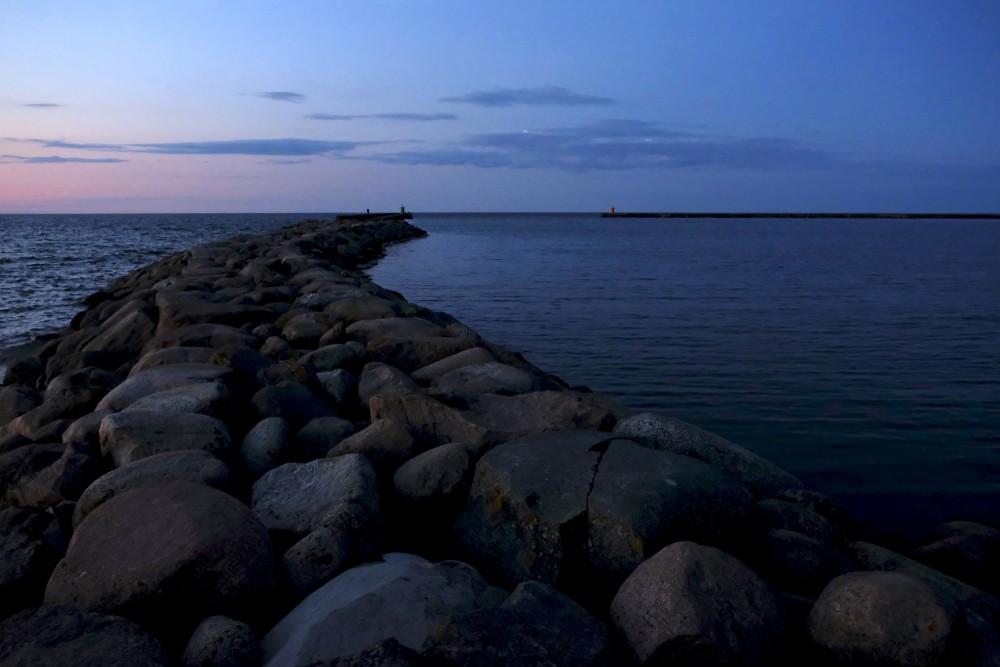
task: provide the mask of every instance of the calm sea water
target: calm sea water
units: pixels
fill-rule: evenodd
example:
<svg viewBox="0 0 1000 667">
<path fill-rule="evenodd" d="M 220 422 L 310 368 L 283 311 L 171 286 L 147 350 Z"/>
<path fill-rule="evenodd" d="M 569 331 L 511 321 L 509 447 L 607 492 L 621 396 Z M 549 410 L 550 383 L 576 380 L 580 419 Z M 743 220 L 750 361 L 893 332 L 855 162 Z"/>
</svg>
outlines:
<svg viewBox="0 0 1000 667">
<path fill-rule="evenodd" d="M 369 272 L 375 281 L 422 305 L 449 312 L 489 339 L 524 353 L 529 360 L 567 381 L 620 397 L 629 406 L 659 410 L 717 432 L 771 459 L 801 477 L 808 486 L 837 496 L 864 519 L 879 525 L 891 521 L 910 534 L 957 515 L 1000 522 L 1000 223 L 985 221 L 881 220 L 709 220 L 603 219 L 590 215 L 451 215 L 420 216 L 414 221 L 431 236 L 391 248 L 386 258 Z"/>
<path fill-rule="evenodd" d="M 431 233 L 428 238 L 393 246 L 385 259 L 369 271 L 374 280 L 417 303 L 453 314 L 489 339 L 525 354 L 530 361 L 570 382 L 619 397 L 629 406 L 663 411 L 727 436 L 798 474 L 808 486 L 836 496 L 864 519 L 913 533 L 957 515 L 1000 522 L 1000 224 L 988 221 L 754 220 L 604 220 L 592 214 L 418 214 L 414 222 Z M 243 215 L 0 216 L 0 350 L 67 324 L 82 298 L 127 271 L 193 245 L 246 232 L 262 232 L 322 214 Z"/>
</svg>

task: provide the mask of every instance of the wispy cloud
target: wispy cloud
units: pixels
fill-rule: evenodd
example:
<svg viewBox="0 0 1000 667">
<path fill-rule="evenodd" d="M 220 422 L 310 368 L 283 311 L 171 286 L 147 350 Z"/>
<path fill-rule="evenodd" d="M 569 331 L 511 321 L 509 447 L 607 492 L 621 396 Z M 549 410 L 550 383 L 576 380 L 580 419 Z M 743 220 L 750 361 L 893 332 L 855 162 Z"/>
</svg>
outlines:
<svg viewBox="0 0 1000 667">
<path fill-rule="evenodd" d="M 833 166 L 840 159 L 826 148 L 792 139 L 773 137 L 730 137 L 680 132 L 650 122 L 631 120 L 604 120 L 580 126 L 531 131 L 479 134 L 470 137 L 460 143 L 438 149 L 384 153 L 373 158 L 388 163 L 550 169 L 568 171 L 689 168 L 712 167 L 727 169 L 783 169 Z"/>
<path fill-rule="evenodd" d="M 275 101 L 297 103 L 301 103 L 306 99 L 305 95 L 297 92 L 289 91 L 269 91 L 257 93 L 258 97 Z"/>
<path fill-rule="evenodd" d="M 115 158 L 79 158 L 56 156 L 46 156 L 32 157 L 12 155 L 4 155 L 0 157 L 0 162 L 27 164 L 51 164 L 74 163 L 120 163 L 127 162 L 127 160 Z"/>
<path fill-rule="evenodd" d="M 56 103 L 41 102 L 39 103 L 26 103 L 21 106 L 33 108 L 48 109 L 60 108 L 64 105 Z"/>
<path fill-rule="evenodd" d="M 541 106 L 592 106 L 611 105 L 617 103 L 613 99 L 599 96 L 575 93 L 558 86 L 543 86 L 531 88 L 498 88 L 488 91 L 477 91 L 458 96 L 442 98 L 442 102 L 469 104 L 488 107 L 505 107 L 518 105 Z"/>
<path fill-rule="evenodd" d="M 36 140 L 40 145 L 50 148 L 116 152 L 182 155 L 245 155 L 279 157 L 303 157 L 348 152 L 361 146 L 364 142 L 340 141 L 325 141 L 291 138 L 280 139 L 258 139 L 219 141 L 130 144 L 100 144 L 74 143 L 62 141 Z"/>
<path fill-rule="evenodd" d="M 447 113 L 434 113 L 430 114 L 412 113 L 389 113 L 350 115 L 322 113 L 307 114 L 305 117 L 309 119 L 325 121 L 349 121 L 361 119 L 373 119 L 395 121 L 430 122 L 437 121 L 449 121 L 458 119 L 458 115 Z"/>
</svg>

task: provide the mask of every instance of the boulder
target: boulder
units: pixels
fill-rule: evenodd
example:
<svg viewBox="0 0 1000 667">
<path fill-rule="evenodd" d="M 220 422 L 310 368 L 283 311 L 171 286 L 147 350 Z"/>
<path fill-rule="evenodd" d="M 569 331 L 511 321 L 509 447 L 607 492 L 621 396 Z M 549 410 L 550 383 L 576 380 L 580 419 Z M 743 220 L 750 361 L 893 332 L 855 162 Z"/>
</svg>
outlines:
<svg viewBox="0 0 1000 667">
<path fill-rule="evenodd" d="M 784 529 L 772 529 L 765 532 L 759 554 L 753 563 L 759 572 L 780 590 L 794 595 L 815 598 L 832 579 L 856 568 L 847 556 L 826 543 L 800 533 Z"/>
<path fill-rule="evenodd" d="M 447 372 L 436 378 L 431 386 L 432 391 L 442 393 L 473 394 L 495 394 L 508 395 L 523 394 L 539 389 L 534 376 L 525 370 L 497 362 L 484 363 L 464 366 Z"/>
<path fill-rule="evenodd" d="M 434 639 L 434 644 L 425 652 L 430 657 L 439 659 L 447 664 L 504 667 L 511 665 L 545 665 L 553 667 L 610 667 L 623 661 L 614 653 L 612 637 L 608 629 L 582 607 L 551 587 L 536 581 L 520 583 L 498 607 L 478 610 L 450 622 Z"/>
<path fill-rule="evenodd" d="M 356 426 L 351 422 L 334 416 L 314 418 L 295 434 L 290 453 L 291 460 L 300 461 L 309 461 L 326 456 L 329 451 L 356 431 Z"/>
<path fill-rule="evenodd" d="M 251 628 L 246 624 L 225 616 L 218 615 L 208 617 L 199 624 L 190 638 L 181 656 L 180 667 L 256 667 L 260 665 L 260 652 L 259 645 Z"/>
<path fill-rule="evenodd" d="M 0 624 L 0 663 L 13 666 L 42 665 L 72 665 L 76 667 L 132 667 L 136 665 L 169 667 L 170 663 L 162 645 L 138 625 L 122 617 L 89 612 L 68 605 L 46 605 L 38 608 L 24 611 Z"/>
<path fill-rule="evenodd" d="M 130 463 L 102 475 L 93 481 L 81 494 L 73 509 L 72 526 L 77 527 L 89 513 L 105 502 L 116 496 L 143 485 L 177 481 L 187 481 L 203 484 L 228 492 L 232 485 L 232 471 L 228 466 L 207 450 L 181 450 L 155 454 Z"/>
<path fill-rule="evenodd" d="M 38 444 L 30 444 L 18 447 L 0 455 L 0 509 L 20 504 L 20 488 L 22 484 L 58 461 L 65 452 L 65 446 L 61 444 L 46 445 Z"/>
<path fill-rule="evenodd" d="M 326 458 L 304 463 L 287 463 L 267 472 L 253 485 L 251 507 L 266 528 L 280 536 L 286 534 L 297 540 L 359 506 L 372 520 L 371 529 L 378 530 L 379 498 L 375 475 L 370 463 L 362 456 L 354 454 L 331 459 Z"/>
<path fill-rule="evenodd" d="M 119 412 L 139 399 L 157 392 L 198 383 L 218 381 L 226 381 L 232 374 L 231 370 L 220 366 L 208 364 L 171 364 L 173 365 L 155 367 L 131 376 L 104 396 L 96 406 L 95 410 L 108 409 Z"/>
<path fill-rule="evenodd" d="M 103 503 L 78 525 L 65 558 L 58 564 L 47 585 L 44 599 L 47 604 L 69 604 L 92 611 L 120 614 L 163 632 L 188 637 L 194 626 L 191 609 L 197 609 L 200 616 L 222 613 L 244 621 L 259 616 L 274 585 L 275 564 L 273 549 L 264 527 L 247 507 L 229 495 L 202 484 L 183 481 L 138 486 Z"/>
<path fill-rule="evenodd" d="M 99 443 L 99 433 L 100 425 L 104 418 L 110 414 L 113 414 L 111 410 L 104 409 L 95 411 L 87 414 L 73 421 L 63 432 L 61 438 L 64 443 L 76 442 Z"/>
<path fill-rule="evenodd" d="M 610 434 L 592 431 L 540 433 L 501 445 L 486 453 L 479 461 L 466 505 L 455 525 L 455 540 L 475 564 L 512 586 L 530 579 L 560 586 L 575 576 L 587 561 L 587 500 L 601 455 L 596 449 L 610 438 Z"/>
<path fill-rule="evenodd" d="M 157 333 L 190 325 L 212 323 L 240 327 L 246 324 L 268 322 L 274 319 L 273 313 L 267 309 L 252 305 L 246 305 L 222 302 L 216 292 L 210 292 L 190 290 L 186 291 L 169 289 L 157 291 L 156 304 L 159 310 L 159 320 Z"/>
<path fill-rule="evenodd" d="M 156 327 L 155 319 L 156 311 L 143 302 L 136 300 L 127 303 L 102 325 L 98 333 L 81 348 L 80 352 L 97 352 L 107 355 L 116 365 L 139 358 L 144 347 L 153 337 Z"/>
<path fill-rule="evenodd" d="M 317 349 L 304 355 L 299 361 L 303 364 L 308 364 L 317 372 L 330 371 L 343 367 L 347 364 L 360 359 L 360 355 L 355 347 L 344 344 L 332 344 Z"/>
<path fill-rule="evenodd" d="M 944 573 L 977 587 L 994 596 L 1000 595 L 1000 530 L 978 523 L 966 521 L 954 521 L 936 527 L 932 534 L 930 542 L 913 550 L 916 559 Z"/>
<path fill-rule="evenodd" d="M 781 529 L 793 531 L 806 535 L 816 540 L 829 544 L 835 541 L 838 537 L 838 528 L 822 515 L 806 506 L 791 502 L 772 498 L 759 501 L 754 508 L 755 519 L 766 529 Z"/>
<path fill-rule="evenodd" d="M 320 339 L 337 321 L 334 316 L 308 311 L 289 318 L 282 328 L 281 337 L 296 347 L 315 347 Z"/>
<path fill-rule="evenodd" d="M 802 488 L 801 481 L 767 460 L 726 439 L 680 420 L 651 413 L 643 413 L 621 420 L 615 427 L 615 432 L 640 441 L 649 446 L 701 459 L 723 471 L 738 478 L 757 498 L 765 497 L 789 488 Z"/>
<path fill-rule="evenodd" d="M 292 430 L 288 421 L 280 417 L 268 417 L 261 420 L 248 431 L 240 447 L 240 460 L 244 469 L 254 477 L 258 477 L 280 464 L 286 456 L 291 440 Z"/>
<path fill-rule="evenodd" d="M 368 342 L 367 353 L 370 358 L 395 367 L 407 372 L 411 372 L 462 351 L 477 346 L 478 340 L 472 337 L 428 336 L 413 338 L 403 338 L 393 336 L 374 338 Z"/>
<path fill-rule="evenodd" d="M 358 385 L 358 395 L 362 405 L 368 408 L 371 397 L 384 393 L 395 391 L 400 392 L 417 391 L 418 387 L 411 377 L 400 369 L 377 362 L 373 362 L 366 365 L 362 371 Z"/>
<path fill-rule="evenodd" d="M 225 422 L 206 415 L 191 413 L 171 413 L 152 411 L 129 410 L 109 415 L 102 420 L 100 428 L 101 452 L 112 459 L 115 466 L 121 466 L 152 455 L 170 451 L 189 450 L 205 450 L 217 455 L 226 456 L 232 445 L 229 430 Z"/>
<path fill-rule="evenodd" d="M 369 403 L 373 425 L 384 420 L 393 421 L 404 426 L 418 440 L 429 447 L 456 441 L 483 442 L 490 436 L 488 429 L 471 421 L 465 414 L 434 399 L 417 392 L 388 392 L 371 397 Z"/>
<path fill-rule="evenodd" d="M 380 475 L 390 475 L 401 465 L 421 452 L 423 448 L 406 425 L 392 419 L 382 419 L 371 424 L 360 431 L 346 438 L 328 450 L 327 457 L 336 457 L 353 454 L 360 454 L 369 460 Z"/>
<path fill-rule="evenodd" d="M 196 324 L 159 332 L 144 346 L 143 352 L 147 353 L 153 350 L 175 347 L 207 347 L 215 349 L 228 348 L 256 348 L 260 342 L 256 337 L 231 326 L 219 324 Z"/>
<path fill-rule="evenodd" d="M 350 338 L 367 343 L 380 338 L 408 339 L 443 336 L 445 332 L 443 328 L 424 319 L 416 317 L 389 317 L 391 318 L 368 319 L 354 322 L 347 327 L 345 332 Z"/>
<path fill-rule="evenodd" d="M 589 429 L 609 431 L 614 424 L 616 417 L 608 402 L 597 395 L 570 391 L 543 391 L 511 396 L 484 394 L 473 400 L 464 415 L 470 420 L 501 435 L 501 440 L 507 440 L 537 432 L 579 429 Z"/>
<path fill-rule="evenodd" d="M 44 532 L 52 520 L 53 516 L 38 509 L 18 507 L 10 507 L 0 511 L 0 620 L 18 611 L 41 603 L 46 583 L 54 567 L 63 554 L 59 548 L 44 538 Z"/>
<path fill-rule="evenodd" d="M 316 378 L 326 397 L 337 408 L 348 407 L 357 400 L 357 393 L 358 377 L 353 373 L 345 369 L 335 369 L 335 370 L 317 373 Z"/>
<path fill-rule="evenodd" d="M 218 381 L 202 382 L 152 393 L 137 400 L 122 410 L 124 411 L 152 411 L 164 413 L 195 413 L 223 419 L 230 415 L 232 404 L 231 393 L 227 385 Z"/>
<path fill-rule="evenodd" d="M 932 586 L 940 597 L 949 604 L 958 608 L 971 610 L 991 624 L 1000 624 L 1000 600 L 976 588 L 925 565 L 880 546 L 860 541 L 848 545 L 848 553 L 858 564 L 861 569 L 897 572 L 917 577 Z"/>
<path fill-rule="evenodd" d="M 0 428 L 15 418 L 27 413 L 42 404 L 42 395 L 37 391 L 29 387 L 22 385 L 11 384 L 0 388 Z"/>
<path fill-rule="evenodd" d="M 71 443 L 66 445 L 60 457 L 51 464 L 33 473 L 23 475 L 19 481 L 8 488 L 7 496 L 13 503 L 21 506 L 46 508 L 55 506 L 67 500 L 76 500 L 88 485 L 104 472 L 105 467 L 95 445 L 88 443 Z"/>
<path fill-rule="evenodd" d="M 438 446 L 420 454 L 407 461 L 397 469 L 393 477 L 393 487 L 397 496 L 408 502 L 417 503 L 425 501 L 464 497 L 468 490 L 474 473 L 476 457 L 480 448 L 469 442 L 456 442 Z"/>
<path fill-rule="evenodd" d="M 360 294 L 343 297 L 333 301 L 324 306 L 323 310 L 350 324 L 363 320 L 374 320 L 394 317 L 399 314 L 397 306 L 391 301 L 371 295 Z"/>
<path fill-rule="evenodd" d="M 635 567 L 668 544 L 682 540 L 690 540 L 718 545 L 739 543 L 752 507 L 752 497 L 743 486 L 701 460 L 667 451 L 649 449 L 633 441 L 622 438 L 602 443 L 599 447 L 604 451 L 597 465 L 588 500 L 588 519 L 590 560 L 597 572 L 609 576 L 616 582 L 623 580 Z"/>
<path fill-rule="evenodd" d="M 466 366 L 495 362 L 496 358 L 490 351 L 483 347 L 471 347 L 415 370 L 411 375 L 417 382 L 430 382 L 447 373 Z"/>
<path fill-rule="evenodd" d="M 269 667 L 325 664 L 359 654 L 375 644 L 391 638 L 410 649 L 418 651 L 444 628 L 451 619 L 465 615 L 476 609 L 477 599 L 487 588 L 487 584 L 475 570 L 464 564 L 452 561 L 435 564 L 416 556 L 405 554 L 387 554 L 379 561 L 357 566 L 332 579 L 306 598 L 271 629 L 262 640 L 263 664 Z"/>
<path fill-rule="evenodd" d="M 915 577 L 894 572 L 854 572 L 837 577 L 825 587 L 808 616 L 808 630 L 813 641 L 842 665 L 892 665 L 915 667 L 939 665 L 948 650 L 953 634 L 954 613 L 927 583 Z"/>
<path fill-rule="evenodd" d="M 251 404 L 261 418 L 270 417 L 283 417 L 297 430 L 314 418 L 336 416 L 334 410 L 326 401 L 300 382 L 286 380 L 274 385 L 263 387 L 252 396 Z"/>
<path fill-rule="evenodd" d="M 771 588 L 749 567 L 723 551 L 691 542 L 677 542 L 663 549 L 636 568 L 621 587 L 611 603 L 610 616 L 639 665 L 680 664 L 689 665 L 753 665 L 764 664 L 782 638 L 784 622 L 780 600 Z"/>
</svg>

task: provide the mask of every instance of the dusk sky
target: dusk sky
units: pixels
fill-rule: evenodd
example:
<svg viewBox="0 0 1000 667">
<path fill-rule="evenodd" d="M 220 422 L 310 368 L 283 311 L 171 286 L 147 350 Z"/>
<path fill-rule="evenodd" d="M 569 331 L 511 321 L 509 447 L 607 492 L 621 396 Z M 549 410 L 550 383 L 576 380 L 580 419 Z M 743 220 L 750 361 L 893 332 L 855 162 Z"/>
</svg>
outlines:
<svg viewBox="0 0 1000 667">
<path fill-rule="evenodd" d="M 269 1 L 173 0 L 169 2 L 5 0 L 0 4 L 0 212 L 290 212 L 372 210 L 455 211 L 728 211 L 1000 211 L 1000 3 L 995 0 L 549 1 Z"/>
</svg>

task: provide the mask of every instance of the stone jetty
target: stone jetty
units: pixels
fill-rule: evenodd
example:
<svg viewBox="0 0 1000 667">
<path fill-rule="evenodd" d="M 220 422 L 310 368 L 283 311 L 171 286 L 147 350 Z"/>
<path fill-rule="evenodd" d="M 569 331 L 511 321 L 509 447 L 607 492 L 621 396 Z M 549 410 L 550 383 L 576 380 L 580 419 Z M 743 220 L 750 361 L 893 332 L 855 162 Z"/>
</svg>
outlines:
<svg viewBox="0 0 1000 667">
<path fill-rule="evenodd" d="M 1000 652 L 1000 533 L 994 526 L 958 521 L 941 526 L 921 544 L 876 544 L 835 500 L 807 489 L 787 472 L 734 443 L 674 418 L 634 411 L 547 374 L 444 313 L 430 311 L 370 281 L 363 271 L 387 245 L 424 234 L 403 220 L 307 221 L 266 235 L 238 237 L 189 249 L 110 282 L 57 336 L 9 365 L 0 396 L 0 665 L 362 666 L 871 665 L 999 665 Z"/>
</svg>

